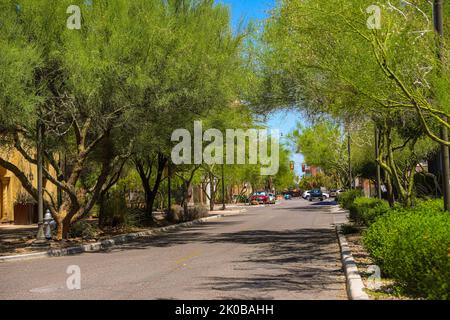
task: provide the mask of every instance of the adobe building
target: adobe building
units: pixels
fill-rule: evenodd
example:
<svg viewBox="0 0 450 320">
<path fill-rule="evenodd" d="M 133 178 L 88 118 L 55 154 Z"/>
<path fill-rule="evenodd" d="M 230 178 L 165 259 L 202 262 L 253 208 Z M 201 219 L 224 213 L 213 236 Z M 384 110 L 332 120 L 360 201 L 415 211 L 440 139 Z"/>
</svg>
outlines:
<svg viewBox="0 0 450 320">
<path fill-rule="evenodd" d="M 13 173 L 0 166 L 0 223 L 5 224 L 27 225 L 37 223 L 37 206 L 35 201 L 22 186 L 21 182 L 17 178 Z M 37 186 L 37 170 L 36 166 L 29 163 L 20 153 L 12 149 L 10 150 L 0 150 L 0 154 L 3 159 L 11 162 L 24 172 L 35 187 Z M 51 194 L 56 195 L 57 193 L 57 187 L 44 181 L 46 188 Z"/>
</svg>

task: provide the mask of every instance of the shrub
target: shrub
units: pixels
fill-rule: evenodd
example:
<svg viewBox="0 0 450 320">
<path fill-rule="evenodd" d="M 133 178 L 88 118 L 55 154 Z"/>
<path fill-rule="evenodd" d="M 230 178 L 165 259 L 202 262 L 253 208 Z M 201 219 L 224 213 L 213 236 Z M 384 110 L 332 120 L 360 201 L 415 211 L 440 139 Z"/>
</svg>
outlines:
<svg viewBox="0 0 450 320">
<path fill-rule="evenodd" d="M 350 235 L 355 234 L 359 232 L 359 229 L 357 228 L 352 224 L 345 224 L 341 226 L 341 230 L 342 234 L 346 235 Z"/>
<path fill-rule="evenodd" d="M 167 213 L 167 220 L 174 223 L 178 223 L 178 222 L 182 221 L 183 215 L 183 208 L 179 205 L 172 205 L 170 210 Z"/>
<path fill-rule="evenodd" d="M 185 221 L 191 221 L 207 217 L 209 214 L 209 209 L 203 206 L 196 206 L 188 208 L 188 213 L 187 218 L 185 215 Z"/>
<path fill-rule="evenodd" d="M 436 212 L 444 212 L 444 203 L 443 199 L 434 199 L 432 200 L 418 200 L 415 205 L 414 207 L 415 211 L 421 211 L 426 210 Z"/>
<path fill-rule="evenodd" d="M 141 225 L 145 218 L 145 212 L 142 210 L 128 207 L 127 204 L 125 194 L 121 192 L 111 192 L 107 197 L 103 198 L 100 202 L 100 208 L 99 223 L 101 227 L 111 227 L 115 228 L 120 227 L 133 227 Z"/>
<path fill-rule="evenodd" d="M 209 210 L 207 207 L 201 206 L 197 206 L 189 207 L 187 213 L 185 213 L 183 209 L 184 208 L 179 205 L 173 205 L 170 211 L 167 215 L 168 220 L 174 223 L 183 222 L 187 222 L 203 218 L 208 216 L 209 214 Z"/>
<path fill-rule="evenodd" d="M 69 232 L 69 237 L 72 238 L 81 238 L 89 240 L 91 239 L 95 239 L 98 235 L 100 231 L 92 224 L 86 221 L 79 221 L 72 225 Z"/>
<path fill-rule="evenodd" d="M 350 218 L 356 223 L 360 225 L 370 226 L 371 224 L 375 222 L 377 218 L 387 213 L 390 209 L 389 203 L 383 200 L 372 198 L 360 197 L 355 199 L 352 205 L 350 205 Z"/>
<path fill-rule="evenodd" d="M 358 190 L 360 189 L 356 190 L 352 190 L 341 193 L 338 197 L 338 202 L 341 207 L 345 209 L 350 209 L 351 204 L 352 205 L 356 198 L 364 196 L 362 190 Z"/>
<path fill-rule="evenodd" d="M 399 285 L 410 292 L 431 299 L 450 299 L 450 258 L 449 254 L 450 242 L 450 215 L 440 209 L 436 210 L 436 201 L 419 203 L 414 209 L 396 209 L 379 218 L 364 234 L 364 244 L 375 261 L 382 269 L 384 273 L 398 281 Z"/>
</svg>

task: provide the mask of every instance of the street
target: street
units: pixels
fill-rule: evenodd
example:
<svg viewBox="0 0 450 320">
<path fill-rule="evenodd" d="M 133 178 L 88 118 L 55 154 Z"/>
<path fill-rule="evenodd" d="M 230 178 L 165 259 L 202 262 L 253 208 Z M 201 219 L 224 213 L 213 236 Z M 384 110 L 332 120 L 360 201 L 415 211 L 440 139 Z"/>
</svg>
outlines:
<svg viewBox="0 0 450 320">
<path fill-rule="evenodd" d="M 0 264 L 0 299 L 237 299 L 286 299 L 290 300 L 305 299 L 346 299 L 345 278 L 340 260 L 339 248 L 333 225 L 337 215 L 330 212 L 328 207 L 302 200 L 291 200 L 274 206 L 249 208 L 247 213 L 222 218 L 206 224 L 171 232 L 156 238 L 151 238 L 117 247 L 109 252 L 95 253 L 57 258 L 49 258 Z M 72 265 L 79 266 L 81 273 L 81 290 L 71 290 L 67 289 L 66 280 L 70 275 L 65 272 Z"/>
</svg>

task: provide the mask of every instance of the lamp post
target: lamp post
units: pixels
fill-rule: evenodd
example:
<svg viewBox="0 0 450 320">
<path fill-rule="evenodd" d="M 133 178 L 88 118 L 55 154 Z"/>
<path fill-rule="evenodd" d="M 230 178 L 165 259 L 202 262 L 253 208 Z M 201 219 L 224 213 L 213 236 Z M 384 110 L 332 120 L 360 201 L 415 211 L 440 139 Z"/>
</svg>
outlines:
<svg viewBox="0 0 450 320">
<path fill-rule="evenodd" d="M 171 212 L 171 161 L 169 158 L 168 165 L 168 209 L 169 215 Z"/>
<path fill-rule="evenodd" d="M 36 240 L 34 243 L 37 246 L 45 245 L 46 241 L 44 230 L 44 219 L 43 196 L 43 127 L 42 122 L 38 119 L 37 126 L 37 145 L 36 143 L 37 151 L 36 149 L 37 155 L 37 181 L 38 203 L 38 230 Z"/>
<path fill-rule="evenodd" d="M 446 211 L 450 211 L 450 157 L 449 148 L 447 145 L 441 144 L 441 158 L 443 174 L 443 184 L 444 202 L 444 206 Z M 433 7 L 433 17 L 435 30 L 438 35 L 438 58 L 442 60 L 443 37 L 444 33 L 443 24 L 443 4 L 444 0 L 434 0 Z M 441 125 L 441 139 L 446 142 L 450 141 L 449 140 L 447 127 Z M 444 115 L 442 118 L 443 121 L 448 122 L 448 118 Z"/>
<path fill-rule="evenodd" d="M 223 163 L 221 168 L 222 180 L 222 210 L 224 211 L 226 210 L 225 195 L 225 188 L 224 171 L 224 165 Z"/>
<path fill-rule="evenodd" d="M 376 126 L 375 128 L 375 143 L 376 163 L 376 170 L 377 186 L 376 184 L 377 192 L 377 197 L 380 199 L 382 199 L 381 178 L 381 167 L 379 161 L 378 163 L 378 159 L 380 155 L 380 149 L 379 140 L 380 134 L 379 130 Z"/>
<path fill-rule="evenodd" d="M 350 128 L 348 131 L 348 168 L 349 180 L 350 186 L 349 186 L 352 191 L 353 187 L 353 178 L 352 169 L 352 165 L 351 160 L 352 162 L 351 155 L 351 139 Z"/>
</svg>

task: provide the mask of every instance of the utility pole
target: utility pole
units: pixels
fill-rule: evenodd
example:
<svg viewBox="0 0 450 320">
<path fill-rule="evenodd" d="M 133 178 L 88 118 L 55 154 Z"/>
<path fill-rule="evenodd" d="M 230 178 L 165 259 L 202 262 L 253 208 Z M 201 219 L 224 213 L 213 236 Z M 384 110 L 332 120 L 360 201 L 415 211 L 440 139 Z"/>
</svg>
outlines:
<svg viewBox="0 0 450 320">
<path fill-rule="evenodd" d="M 376 170 L 377 186 L 376 184 L 377 190 L 377 197 L 382 200 L 381 178 L 381 167 L 378 161 L 378 159 L 380 155 L 379 137 L 380 135 L 379 130 L 375 125 L 375 143 L 376 163 Z"/>
<path fill-rule="evenodd" d="M 222 180 L 222 210 L 225 211 L 226 209 L 225 192 L 225 188 L 224 171 L 224 165 L 223 163 L 221 168 Z"/>
<path fill-rule="evenodd" d="M 443 176 L 444 207 L 446 211 L 450 211 L 450 158 L 449 147 L 441 143 L 441 157 Z M 438 35 L 438 58 L 441 59 L 442 58 L 443 38 L 444 34 L 443 25 L 443 4 L 444 0 L 434 0 L 433 7 L 433 17 L 435 30 Z M 449 140 L 448 135 L 448 130 L 446 126 L 441 126 L 441 139 L 446 142 L 450 141 Z M 444 116 L 442 119 L 446 122 L 448 122 L 448 118 Z"/>
<path fill-rule="evenodd" d="M 43 196 L 43 126 L 41 120 L 38 120 L 37 125 L 37 145 L 36 143 L 37 151 L 36 149 L 37 155 L 37 180 L 38 202 L 38 230 L 37 234 L 36 245 L 40 245 L 46 242 L 44 231 L 44 219 Z"/>
</svg>

